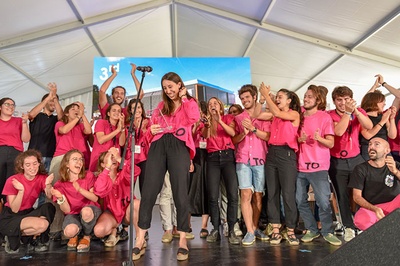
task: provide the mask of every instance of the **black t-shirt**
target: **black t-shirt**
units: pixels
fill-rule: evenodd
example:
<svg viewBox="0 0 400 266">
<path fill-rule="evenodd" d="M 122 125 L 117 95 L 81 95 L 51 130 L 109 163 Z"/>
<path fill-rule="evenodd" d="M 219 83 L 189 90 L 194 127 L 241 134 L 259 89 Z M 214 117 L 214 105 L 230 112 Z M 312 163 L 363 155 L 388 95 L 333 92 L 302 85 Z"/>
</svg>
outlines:
<svg viewBox="0 0 400 266">
<path fill-rule="evenodd" d="M 371 166 L 367 161 L 356 166 L 353 171 L 348 185 L 349 188 L 354 188 L 362 190 L 362 195 L 365 200 L 374 205 L 391 201 L 398 195 L 400 194 L 400 180 L 391 173 L 386 165 L 381 168 L 376 168 Z M 400 163 L 396 161 L 396 168 L 400 170 Z"/>
<path fill-rule="evenodd" d="M 377 133 L 377 134 L 370 138 L 371 139 L 375 137 L 379 137 L 385 140 L 388 140 L 388 132 L 385 124 L 383 124 L 383 128 L 382 126 Z M 368 115 L 373 124 L 373 126 L 376 126 L 382 119 L 382 114 L 378 114 L 378 116 L 372 116 Z M 363 145 L 368 146 L 369 142 L 369 138 L 368 140 L 364 138 L 362 134 L 360 133 L 359 137 L 360 145 Z"/>
<path fill-rule="evenodd" d="M 56 115 L 51 115 L 49 116 L 41 111 L 30 123 L 29 128 L 31 135 L 31 137 L 28 149 L 35 149 L 41 152 L 43 157 L 53 157 L 55 151 L 56 141 L 54 130 L 56 122 L 57 124 L 58 119 Z"/>
</svg>

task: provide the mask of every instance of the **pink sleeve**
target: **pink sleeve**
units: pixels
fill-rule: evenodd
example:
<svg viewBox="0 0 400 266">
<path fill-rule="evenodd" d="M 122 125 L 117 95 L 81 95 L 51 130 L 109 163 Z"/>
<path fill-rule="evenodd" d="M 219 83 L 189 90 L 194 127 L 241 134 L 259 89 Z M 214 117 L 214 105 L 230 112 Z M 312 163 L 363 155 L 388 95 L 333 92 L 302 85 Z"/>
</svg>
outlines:
<svg viewBox="0 0 400 266">
<path fill-rule="evenodd" d="M 124 180 L 130 184 L 131 178 L 131 164 L 130 160 L 126 160 L 128 161 L 125 161 L 125 164 L 123 168 L 123 176 Z M 134 182 L 136 182 L 137 178 L 140 174 L 141 170 L 137 165 L 135 165 L 134 170 Z"/>
<path fill-rule="evenodd" d="M 111 190 L 113 185 L 110 177 L 109 176 L 109 170 L 105 169 L 99 174 L 96 181 L 94 184 L 94 193 L 101 198 L 105 197 Z"/>
<path fill-rule="evenodd" d="M 194 98 L 188 99 L 183 98 L 182 101 L 182 107 L 185 115 L 182 116 L 182 121 L 179 122 L 181 122 L 183 126 L 191 126 L 195 123 L 200 119 L 200 114 L 198 105 Z"/>
</svg>

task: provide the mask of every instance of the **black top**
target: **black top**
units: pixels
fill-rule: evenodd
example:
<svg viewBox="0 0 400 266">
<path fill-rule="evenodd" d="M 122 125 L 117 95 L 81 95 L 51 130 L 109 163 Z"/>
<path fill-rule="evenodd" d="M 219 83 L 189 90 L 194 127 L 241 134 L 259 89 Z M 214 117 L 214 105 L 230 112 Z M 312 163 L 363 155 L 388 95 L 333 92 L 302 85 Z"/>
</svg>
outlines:
<svg viewBox="0 0 400 266">
<path fill-rule="evenodd" d="M 374 205 L 378 204 L 392 201 L 396 196 L 400 194 L 400 182 L 398 178 L 391 173 L 386 165 L 381 168 L 376 168 L 371 166 L 367 161 L 356 166 L 353 171 L 348 185 L 349 188 L 354 188 L 362 190 L 362 196 L 370 203 Z M 400 162 L 396 162 L 396 168 L 399 169 L 400 167 Z"/>
<path fill-rule="evenodd" d="M 30 123 L 29 128 L 31 135 L 31 137 L 28 149 L 35 149 L 41 152 L 43 157 L 53 157 L 55 151 L 56 141 L 54 130 L 56 122 L 57 124 L 58 119 L 56 115 L 51 115 L 49 116 L 41 111 Z"/>
<path fill-rule="evenodd" d="M 378 137 L 384 139 L 384 140 L 388 140 L 388 132 L 385 124 L 384 123 L 376 135 L 370 138 Z M 382 114 L 378 114 L 376 117 L 368 115 L 373 124 L 373 126 L 375 126 L 380 122 L 382 118 Z M 360 145 L 364 145 L 368 146 L 369 140 L 368 138 L 368 140 L 363 137 L 361 133 L 359 137 Z"/>
</svg>

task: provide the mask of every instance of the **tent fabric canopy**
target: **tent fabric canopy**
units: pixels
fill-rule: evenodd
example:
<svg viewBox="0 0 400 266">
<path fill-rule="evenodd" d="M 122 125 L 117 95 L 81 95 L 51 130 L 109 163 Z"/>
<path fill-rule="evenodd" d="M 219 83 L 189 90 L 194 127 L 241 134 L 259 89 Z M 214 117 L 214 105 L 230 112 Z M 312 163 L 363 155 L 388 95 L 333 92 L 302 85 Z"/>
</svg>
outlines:
<svg viewBox="0 0 400 266">
<path fill-rule="evenodd" d="M 352 0 L 334 0 L 330 1 L 310 0 L 231 0 L 227 1 L 211 0 L 122 0 L 115 1 L 103 0 L 90 1 L 86 0 L 41 0 L 33 1 L 13 0 L 0 3 L 0 97 L 12 97 L 19 106 L 35 105 L 47 91 L 47 82 L 57 82 L 58 94 L 64 99 L 91 92 L 92 82 L 93 58 L 97 56 L 118 57 L 250 57 L 252 83 L 257 86 L 262 82 L 271 85 L 273 91 L 283 88 L 296 91 L 301 99 L 309 84 L 325 85 L 331 92 L 335 86 L 345 85 L 351 88 L 358 103 L 375 80 L 374 75 L 380 73 L 389 84 L 400 88 L 400 6 L 398 1 Z M 236 91 L 240 88 L 227 88 Z M 381 89 L 386 94 L 388 90 Z"/>
</svg>

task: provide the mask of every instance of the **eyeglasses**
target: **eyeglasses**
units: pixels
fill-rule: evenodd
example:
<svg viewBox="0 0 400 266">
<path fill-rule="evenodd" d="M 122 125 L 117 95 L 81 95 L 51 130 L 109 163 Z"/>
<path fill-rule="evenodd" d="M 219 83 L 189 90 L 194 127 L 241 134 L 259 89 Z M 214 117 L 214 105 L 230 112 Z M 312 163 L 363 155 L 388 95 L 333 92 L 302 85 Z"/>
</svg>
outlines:
<svg viewBox="0 0 400 266">
<path fill-rule="evenodd" d="M 2 104 L 6 106 L 6 107 L 10 107 L 15 108 L 16 106 L 16 105 L 12 103 L 8 103 L 6 102 Z"/>
<path fill-rule="evenodd" d="M 74 157 L 75 158 L 70 158 L 69 161 L 71 161 L 71 160 L 76 163 L 77 161 L 78 163 L 78 161 L 83 163 L 84 162 L 84 158 L 80 158 Z"/>
</svg>

